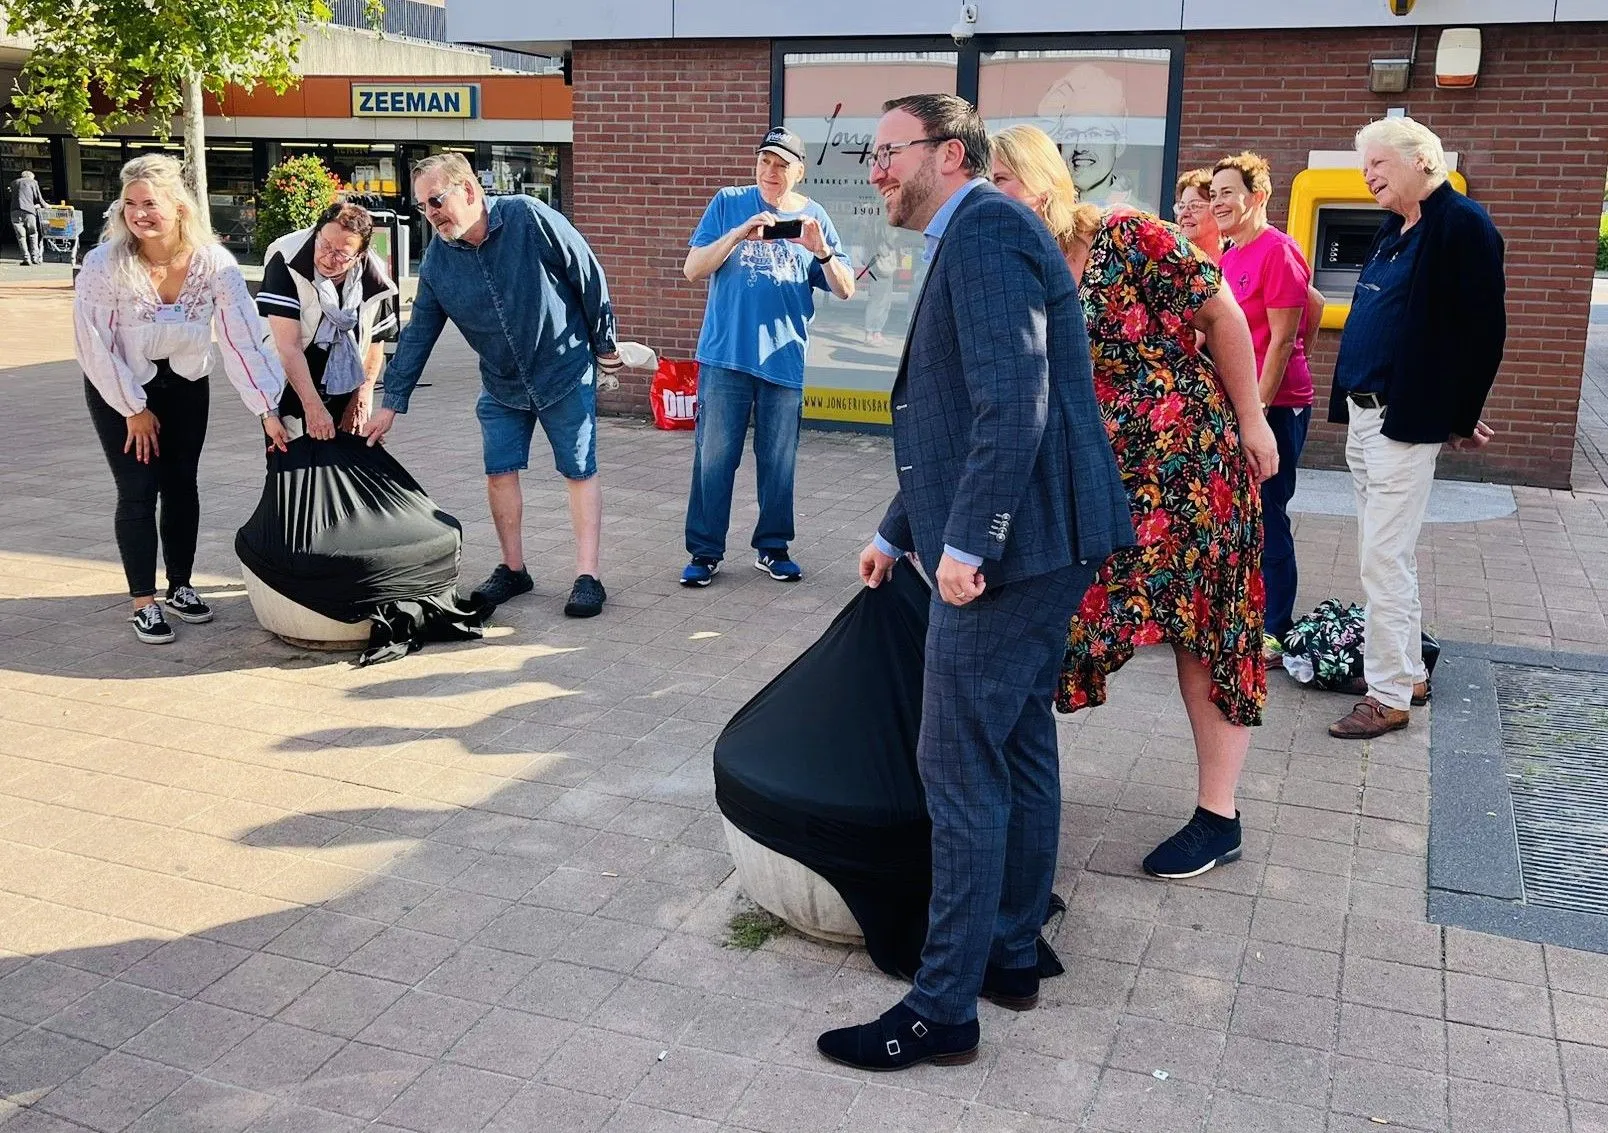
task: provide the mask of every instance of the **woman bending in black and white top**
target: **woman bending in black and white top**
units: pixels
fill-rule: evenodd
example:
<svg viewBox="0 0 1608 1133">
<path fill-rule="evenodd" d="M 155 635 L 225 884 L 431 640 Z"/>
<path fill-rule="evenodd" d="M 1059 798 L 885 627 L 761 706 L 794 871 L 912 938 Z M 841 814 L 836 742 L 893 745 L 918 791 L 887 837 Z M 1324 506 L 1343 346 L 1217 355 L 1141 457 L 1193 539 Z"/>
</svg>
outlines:
<svg viewBox="0 0 1608 1133">
<path fill-rule="evenodd" d="M 357 204 L 338 202 L 329 206 L 312 227 L 291 233 L 270 244 L 265 254 L 263 280 L 257 296 L 257 310 L 267 321 L 289 383 L 280 407 L 282 419 L 302 422 L 302 430 L 316 440 L 332 440 L 337 430 L 358 434 L 369 417 L 374 387 L 384 364 L 383 340 L 397 331 L 397 288 L 379 257 L 370 250 L 374 224 L 371 213 Z"/>
<path fill-rule="evenodd" d="M 208 423 L 209 376 L 218 361 L 248 409 L 261 419 L 268 442 L 283 449 L 288 437 L 276 411 L 285 382 L 284 372 L 234 259 L 214 238 L 207 219 L 184 181 L 181 163 L 165 155 L 145 155 L 127 163 L 121 171 L 122 197 L 109 217 L 99 245 L 86 258 L 77 282 L 74 306 L 76 356 L 85 374 L 85 398 L 119 491 L 114 530 L 133 603 L 135 636 L 150 644 L 171 642 L 175 636 L 156 600 L 156 563 L 159 533 L 168 582 L 165 597 L 168 609 L 183 622 L 209 622 L 214 615 L 190 584 L 199 529 L 198 465 Z"/>
</svg>

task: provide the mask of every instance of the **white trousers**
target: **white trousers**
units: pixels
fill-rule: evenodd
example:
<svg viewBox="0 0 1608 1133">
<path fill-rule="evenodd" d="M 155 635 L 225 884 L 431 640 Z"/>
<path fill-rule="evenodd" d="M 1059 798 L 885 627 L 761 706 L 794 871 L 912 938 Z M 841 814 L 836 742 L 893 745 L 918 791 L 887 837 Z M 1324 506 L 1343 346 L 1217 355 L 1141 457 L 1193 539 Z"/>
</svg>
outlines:
<svg viewBox="0 0 1608 1133">
<path fill-rule="evenodd" d="M 1409 710 L 1413 686 L 1427 679 L 1421 644 L 1421 608 L 1417 576 L 1416 545 L 1426 513 L 1440 445 L 1403 443 L 1382 435 L 1384 411 L 1351 405 L 1346 452 L 1355 490 L 1361 582 L 1367 604 L 1364 649 L 1364 674 L 1371 697 L 1392 708 Z"/>
</svg>

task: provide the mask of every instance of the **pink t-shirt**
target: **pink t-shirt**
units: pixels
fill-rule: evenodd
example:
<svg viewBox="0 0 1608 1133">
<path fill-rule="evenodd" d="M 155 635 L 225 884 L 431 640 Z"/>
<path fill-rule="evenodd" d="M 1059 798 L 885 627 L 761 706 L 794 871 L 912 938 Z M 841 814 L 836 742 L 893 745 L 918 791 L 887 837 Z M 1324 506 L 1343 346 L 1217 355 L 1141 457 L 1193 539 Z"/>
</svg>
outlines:
<svg viewBox="0 0 1608 1133">
<path fill-rule="evenodd" d="M 1304 321 L 1311 272 L 1295 239 L 1270 226 L 1245 246 L 1233 246 L 1223 252 L 1220 263 L 1223 276 L 1249 322 L 1260 376 L 1271 340 L 1268 309 L 1300 309 Z M 1271 404 L 1280 407 L 1309 407 L 1313 401 L 1313 383 L 1304 350 L 1302 335 L 1298 332 L 1283 378 Z"/>
</svg>

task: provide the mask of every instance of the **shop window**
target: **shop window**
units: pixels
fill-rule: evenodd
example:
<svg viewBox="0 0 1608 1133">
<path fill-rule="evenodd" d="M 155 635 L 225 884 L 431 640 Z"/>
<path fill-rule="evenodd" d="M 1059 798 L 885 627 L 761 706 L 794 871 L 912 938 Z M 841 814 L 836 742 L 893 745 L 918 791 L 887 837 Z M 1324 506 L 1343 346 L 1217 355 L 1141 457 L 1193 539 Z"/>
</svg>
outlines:
<svg viewBox="0 0 1608 1133">
<path fill-rule="evenodd" d="M 78 192 L 71 194 L 72 203 L 84 213 L 85 234 L 82 244 L 86 247 L 98 239 L 107 209 L 120 195 L 120 172 L 123 162 L 123 146 L 120 140 L 97 139 L 77 141 L 80 171 Z"/>
<path fill-rule="evenodd" d="M 1171 181 L 1167 158 L 1169 96 L 1172 84 L 1173 51 L 1160 49 L 1004 50 L 983 52 L 979 64 L 977 105 L 992 130 L 1019 123 L 1035 124 L 1055 138 L 1083 199 L 1098 204 L 1129 204 L 1160 215 L 1163 203 L 1170 207 Z"/>
<path fill-rule="evenodd" d="M 869 184 L 871 140 L 885 100 L 918 91 L 955 91 L 958 59 L 954 51 L 790 53 L 783 54 L 784 124 L 801 136 L 808 150 L 806 177 L 799 190 L 818 202 L 830 216 L 856 272 L 856 296 L 847 303 L 818 291 L 815 319 L 811 325 L 806 367 L 805 418 L 816 421 L 884 424 L 889 421 L 888 394 L 901 355 L 905 331 L 924 268 L 921 235 L 888 227 L 880 195 Z"/>
<path fill-rule="evenodd" d="M 61 200 L 56 185 L 48 140 L 22 137 L 0 137 L 0 190 L 9 195 L 11 184 L 26 170 L 31 170 L 38 183 L 43 197 L 48 203 Z M 7 243 L 15 243 L 10 225 L 6 223 L 4 235 Z"/>
<path fill-rule="evenodd" d="M 489 147 L 489 166 L 479 172 L 489 194 L 499 195 L 520 194 L 533 196 L 550 205 L 554 205 L 559 177 L 558 147 L 541 145 L 504 145 L 494 144 Z"/>
<path fill-rule="evenodd" d="M 252 144 L 246 141 L 211 144 L 206 146 L 206 163 L 211 223 L 220 240 L 237 253 L 249 251 L 256 220 L 256 184 Z"/>
<path fill-rule="evenodd" d="M 393 199 L 400 195 L 398 168 L 398 147 L 393 144 L 338 144 L 333 144 L 330 167 L 346 189 L 355 194 Z"/>
<path fill-rule="evenodd" d="M 773 53 L 773 121 L 780 120 L 803 137 L 810 151 L 803 191 L 827 208 L 854 262 L 858 293 L 849 303 L 818 297 L 806 368 L 805 418 L 818 422 L 888 423 L 887 400 L 924 270 L 921 235 L 887 227 L 880 196 L 868 183 L 870 145 L 884 100 L 919 92 L 957 92 L 975 100 L 991 131 L 1022 121 L 1040 126 L 1055 139 L 1085 199 L 1102 204 L 1129 203 L 1155 213 L 1169 205 L 1177 138 L 1178 97 L 1181 89 L 1182 41 L 1174 37 L 1128 37 L 1116 42 L 1084 36 L 1053 39 L 982 38 L 960 51 L 907 49 L 896 41 L 855 52 L 812 43 L 779 43 Z"/>
</svg>

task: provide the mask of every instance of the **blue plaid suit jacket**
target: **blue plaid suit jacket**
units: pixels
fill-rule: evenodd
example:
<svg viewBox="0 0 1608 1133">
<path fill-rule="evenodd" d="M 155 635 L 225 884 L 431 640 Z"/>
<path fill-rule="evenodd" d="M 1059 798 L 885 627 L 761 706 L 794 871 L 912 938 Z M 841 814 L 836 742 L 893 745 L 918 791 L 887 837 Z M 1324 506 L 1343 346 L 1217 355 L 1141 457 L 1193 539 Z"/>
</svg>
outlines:
<svg viewBox="0 0 1608 1133">
<path fill-rule="evenodd" d="M 984 559 L 982 570 L 991 586 L 1039 575 L 1076 563 L 1100 564 L 1112 551 L 1135 542 L 1128 504 L 1096 401 L 1085 320 L 1077 289 L 1063 256 L 1039 217 L 991 186 L 978 186 L 958 205 L 934 257 L 914 314 L 890 400 L 899 488 L 878 530 L 895 547 L 915 550 L 933 571 L 946 544 Z"/>
</svg>

